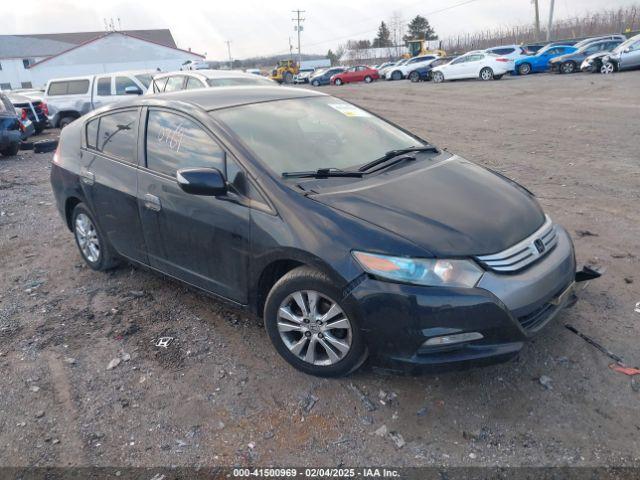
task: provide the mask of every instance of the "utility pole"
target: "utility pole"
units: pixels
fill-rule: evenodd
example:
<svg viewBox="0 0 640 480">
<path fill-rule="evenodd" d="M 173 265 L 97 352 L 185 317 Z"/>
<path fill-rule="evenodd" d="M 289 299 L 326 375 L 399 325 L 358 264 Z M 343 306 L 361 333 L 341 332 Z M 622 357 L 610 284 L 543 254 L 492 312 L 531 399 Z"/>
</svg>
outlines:
<svg viewBox="0 0 640 480">
<path fill-rule="evenodd" d="M 535 25 L 536 41 L 540 41 L 540 26 L 539 5 L 539 1 L 537 0 L 533 0 L 535 11 Z"/>
<path fill-rule="evenodd" d="M 301 31 L 303 30 L 303 26 L 300 24 L 306 19 L 301 17 L 301 14 L 306 12 L 303 10 L 296 10 L 291 11 L 296 14 L 296 18 L 291 19 L 297 24 L 294 26 L 294 30 L 297 31 L 297 36 L 298 44 L 297 42 L 298 56 L 298 66 L 302 65 L 301 64 L 301 45 L 300 41 L 301 37 Z"/>
<path fill-rule="evenodd" d="M 233 61 L 232 59 L 230 47 L 231 41 L 228 40 L 224 42 L 227 44 L 227 45 L 229 61 L 229 68 L 232 68 Z"/>
<path fill-rule="evenodd" d="M 551 0 L 550 7 L 548 25 L 548 26 L 546 39 L 548 43 L 550 40 L 553 21 L 554 8 L 555 4 L 555 0 Z"/>
</svg>

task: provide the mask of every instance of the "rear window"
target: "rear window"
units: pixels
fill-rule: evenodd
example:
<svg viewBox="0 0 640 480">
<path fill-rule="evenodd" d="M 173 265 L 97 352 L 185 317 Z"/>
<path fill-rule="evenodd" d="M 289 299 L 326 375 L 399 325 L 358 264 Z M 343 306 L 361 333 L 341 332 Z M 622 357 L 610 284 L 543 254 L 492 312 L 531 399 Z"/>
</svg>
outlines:
<svg viewBox="0 0 640 480">
<path fill-rule="evenodd" d="M 77 80 L 61 81 L 53 82 L 49 85 L 48 94 L 49 96 L 60 95 L 71 95 L 84 94 L 88 92 L 90 83 L 88 79 L 83 80 Z"/>
<path fill-rule="evenodd" d="M 135 163 L 135 155 L 137 143 L 137 126 L 138 110 L 127 110 L 111 114 L 101 116 L 98 128 L 97 143 L 97 150 L 109 155 L 112 155 L 130 163 Z"/>
</svg>

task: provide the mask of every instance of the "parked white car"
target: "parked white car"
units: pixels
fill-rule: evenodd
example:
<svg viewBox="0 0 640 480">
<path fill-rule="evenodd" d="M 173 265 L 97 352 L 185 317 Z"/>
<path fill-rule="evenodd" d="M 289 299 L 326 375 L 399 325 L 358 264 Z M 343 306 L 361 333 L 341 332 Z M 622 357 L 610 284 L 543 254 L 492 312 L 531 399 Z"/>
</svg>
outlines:
<svg viewBox="0 0 640 480">
<path fill-rule="evenodd" d="M 126 71 L 69 78 L 61 78 L 49 80 L 46 85 L 44 100 L 48 107 L 48 115 L 49 124 L 55 128 L 63 128 L 74 120 L 94 109 L 116 102 L 126 100 L 130 94 L 139 95 L 146 91 L 155 71 Z"/>
<path fill-rule="evenodd" d="M 145 95 L 171 92 L 194 89 L 224 86 L 240 86 L 255 85 L 272 86 L 276 83 L 268 78 L 253 74 L 240 71 L 228 70 L 190 70 L 184 71 L 169 72 L 155 75 L 152 82 Z"/>
<path fill-rule="evenodd" d="M 457 58 L 447 64 L 438 66 L 433 69 L 431 73 L 433 83 L 440 83 L 446 80 L 478 78 L 482 80 L 490 80 L 494 79 L 499 80 L 503 75 L 509 71 L 510 65 L 509 58 L 501 57 L 484 52 L 482 53 L 468 53 Z"/>
<path fill-rule="evenodd" d="M 382 78 L 386 78 L 386 75 L 390 74 L 392 70 L 393 69 L 401 66 L 407 63 L 410 59 L 406 58 L 408 59 L 402 59 L 387 66 L 378 70 L 381 79 Z"/>
<path fill-rule="evenodd" d="M 510 62 L 510 66 L 509 71 L 514 70 L 515 66 L 515 61 L 521 58 L 528 57 L 529 55 L 525 47 L 518 45 L 511 45 L 499 46 L 486 49 L 485 52 L 493 54 L 503 58 L 508 58 Z"/>
<path fill-rule="evenodd" d="M 416 69 L 427 65 L 439 56 L 431 54 L 429 55 L 418 56 L 410 59 L 403 65 L 395 66 L 391 68 L 386 76 L 386 80 L 399 80 L 408 78 L 410 72 Z"/>
</svg>

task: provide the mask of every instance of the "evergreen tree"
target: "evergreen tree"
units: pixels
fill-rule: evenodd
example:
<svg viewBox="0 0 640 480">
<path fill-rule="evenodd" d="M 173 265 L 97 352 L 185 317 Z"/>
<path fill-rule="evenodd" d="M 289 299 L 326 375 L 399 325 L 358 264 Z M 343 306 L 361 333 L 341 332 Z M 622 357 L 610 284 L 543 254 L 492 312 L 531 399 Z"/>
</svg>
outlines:
<svg viewBox="0 0 640 480">
<path fill-rule="evenodd" d="M 373 47 L 379 48 L 392 46 L 392 42 L 390 36 L 390 32 L 387 26 L 383 20 L 379 27 L 377 35 L 372 44 Z"/>
<path fill-rule="evenodd" d="M 410 40 L 434 40 L 438 38 L 438 37 L 426 18 L 418 15 L 412 19 L 408 26 L 409 33 L 403 37 L 405 41 Z"/>
</svg>

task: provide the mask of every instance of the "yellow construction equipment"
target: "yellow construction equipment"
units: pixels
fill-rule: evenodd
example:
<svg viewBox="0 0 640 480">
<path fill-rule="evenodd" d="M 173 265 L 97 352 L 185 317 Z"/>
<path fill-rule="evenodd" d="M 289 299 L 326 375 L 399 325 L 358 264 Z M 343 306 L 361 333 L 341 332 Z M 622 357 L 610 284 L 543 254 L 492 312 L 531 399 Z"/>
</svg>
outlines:
<svg viewBox="0 0 640 480">
<path fill-rule="evenodd" d="M 297 63 L 293 60 L 280 60 L 278 64 L 272 71 L 270 78 L 280 83 L 291 84 L 295 75 L 297 75 L 299 71 L 299 67 Z"/>
<path fill-rule="evenodd" d="M 446 51 L 439 49 L 428 49 L 428 40 L 409 40 L 406 42 L 409 50 L 409 54 L 404 54 L 405 58 L 432 54 L 444 57 L 447 56 Z"/>
</svg>

